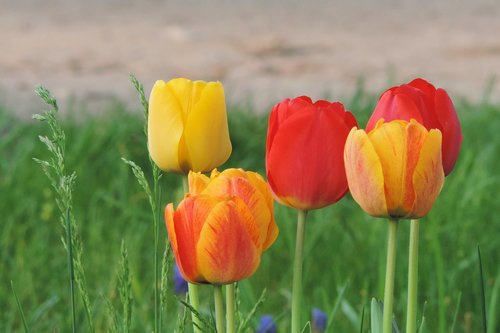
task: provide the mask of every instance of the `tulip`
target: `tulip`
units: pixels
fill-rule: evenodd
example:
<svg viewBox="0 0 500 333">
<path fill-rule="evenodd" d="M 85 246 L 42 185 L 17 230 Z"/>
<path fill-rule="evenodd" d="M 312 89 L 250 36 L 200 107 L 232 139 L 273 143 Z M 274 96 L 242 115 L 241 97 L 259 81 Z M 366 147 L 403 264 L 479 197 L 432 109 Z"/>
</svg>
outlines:
<svg viewBox="0 0 500 333">
<path fill-rule="evenodd" d="M 189 177 L 190 191 L 175 210 L 172 204 L 167 205 L 165 212 L 166 223 L 173 251 L 180 270 L 185 279 L 193 283 L 228 284 L 251 276 L 256 270 L 260 262 L 260 256 L 276 239 L 278 232 L 274 219 L 272 204 L 272 196 L 267 188 L 264 180 L 258 174 L 237 169 L 229 169 L 221 173 L 213 172 L 210 178 L 198 173 L 190 173 Z"/>
<path fill-rule="evenodd" d="M 367 134 L 364 130 L 352 129 L 347 139 L 344 156 L 348 183 L 352 195 L 356 202 L 370 215 L 379 217 L 402 218 L 420 218 L 429 212 L 443 185 L 444 179 L 441 152 L 441 132 L 435 128 L 429 131 L 414 119 L 409 122 L 396 120 L 386 123 L 380 119 L 375 128 Z"/>
<path fill-rule="evenodd" d="M 161 170 L 187 173 L 191 170 L 203 172 L 207 172 L 220 165 L 229 158 L 231 151 L 231 146 L 228 129 L 224 91 L 222 84 L 217 82 L 191 81 L 182 77 L 165 82 L 160 80 L 156 82 L 151 92 L 149 103 L 148 124 L 148 148 L 152 159 Z"/>
<path fill-rule="evenodd" d="M 275 106 L 270 114 L 266 150 L 266 173 L 269 184 L 277 200 L 284 205 L 304 210 L 321 208 L 340 200 L 348 190 L 343 160 L 342 156 L 347 135 L 352 127 L 357 126 L 357 122 L 352 114 L 346 111 L 341 103 L 332 103 L 322 100 L 313 103 L 309 97 L 302 96 L 294 99 L 286 99 Z"/>
<path fill-rule="evenodd" d="M 442 134 L 442 161 L 445 175 L 448 175 L 453 169 L 458 157 L 461 148 L 462 136 L 460 125 L 453 103 L 445 90 L 440 88 L 436 89 L 433 85 L 422 79 L 415 79 L 409 83 L 399 86 L 390 88 L 381 95 L 374 112 L 368 122 L 366 129 L 368 132 L 373 129 L 379 119 L 383 119 L 388 122 L 396 119 L 410 121 L 410 119 L 414 119 L 425 126 L 428 131 L 435 128 L 440 130 Z"/>
</svg>

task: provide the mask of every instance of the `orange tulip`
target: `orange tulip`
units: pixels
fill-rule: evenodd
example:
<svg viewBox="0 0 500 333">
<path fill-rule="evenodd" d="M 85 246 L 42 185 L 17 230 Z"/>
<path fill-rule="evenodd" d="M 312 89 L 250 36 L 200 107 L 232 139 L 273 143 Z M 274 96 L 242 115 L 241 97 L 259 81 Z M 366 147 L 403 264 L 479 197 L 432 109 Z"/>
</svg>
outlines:
<svg viewBox="0 0 500 333">
<path fill-rule="evenodd" d="M 264 180 L 257 173 L 244 171 L 240 169 L 228 169 L 221 173 L 214 171 L 210 178 L 202 174 L 190 172 L 189 177 L 190 191 L 174 212 L 173 204 L 167 205 L 165 212 L 166 223 L 173 251 L 180 270 L 185 279 L 193 283 L 227 284 L 249 277 L 256 271 L 260 262 L 260 255 L 274 242 L 279 232 L 274 220 L 272 196 Z"/>
<path fill-rule="evenodd" d="M 403 218 L 420 218 L 429 212 L 443 185 L 444 179 L 444 173 L 442 165 L 441 142 L 442 138 L 440 130 L 434 129 L 428 130 L 422 125 L 413 119 L 409 122 L 398 120 L 385 123 L 381 118 L 374 129 L 367 134 L 364 130 L 353 128 L 347 139 L 344 154 L 346 173 L 350 191 L 357 203 L 370 215 L 380 217 Z"/>
</svg>

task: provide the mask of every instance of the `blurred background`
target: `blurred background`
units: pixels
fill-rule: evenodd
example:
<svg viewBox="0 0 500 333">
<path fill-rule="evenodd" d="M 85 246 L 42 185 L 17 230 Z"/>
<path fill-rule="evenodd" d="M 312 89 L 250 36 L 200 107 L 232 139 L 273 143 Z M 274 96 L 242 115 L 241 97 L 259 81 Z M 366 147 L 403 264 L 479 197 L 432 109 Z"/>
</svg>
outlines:
<svg viewBox="0 0 500 333">
<path fill-rule="evenodd" d="M 500 2 L 496 0 L 455 0 L 433 1 L 428 0 L 290 1 L 269 0 L 243 1 L 216 0 L 212 1 L 50 0 L 45 1 L 0 0 L 0 103 L 16 109 L 15 113 L 26 112 L 39 101 L 33 94 L 34 85 L 41 84 L 49 87 L 62 102 L 84 102 L 89 110 L 100 111 L 102 103 L 114 98 L 126 102 L 137 101 L 127 75 L 133 72 L 144 84 L 148 93 L 155 80 L 182 76 L 194 79 L 219 80 L 225 84 L 229 102 L 255 104 L 257 112 L 266 112 L 271 105 L 286 97 L 307 94 L 315 98 L 341 99 L 349 95 L 362 81 L 368 91 L 378 94 L 390 84 L 400 84 L 420 76 L 449 91 L 452 97 L 467 97 L 474 101 L 487 97 L 500 99 L 500 88 L 494 83 L 500 75 Z"/>
</svg>

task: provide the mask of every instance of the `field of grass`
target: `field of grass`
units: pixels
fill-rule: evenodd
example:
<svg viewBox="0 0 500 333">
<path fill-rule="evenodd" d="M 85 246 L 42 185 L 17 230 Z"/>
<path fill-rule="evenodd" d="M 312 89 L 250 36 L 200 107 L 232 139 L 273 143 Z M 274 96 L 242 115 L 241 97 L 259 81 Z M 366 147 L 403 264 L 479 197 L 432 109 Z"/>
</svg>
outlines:
<svg viewBox="0 0 500 333">
<path fill-rule="evenodd" d="M 443 190 L 430 214 L 421 221 L 420 246 L 419 318 L 425 315 L 426 332 L 450 333 L 456 315 L 455 332 L 482 332 L 480 282 L 476 247 L 481 248 L 490 333 L 500 331 L 500 305 L 497 305 L 500 292 L 500 194 L 500 105 L 486 102 L 475 104 L 463 100 L 455 102 L 464 133 L 462 151 L 455 169 L 446 180 Z M 83 242 L 83 261 L 97 332 L 107 332 L 111 324 L 107 301 L 119 307 L 117 289 L 122 239 L 128 251 L 132 281 L 133 306 L 132 332 L 152 332 L 153 322 L 153 225 L 146 196 L 127 165 L 121 161 L 122 157 L 135 161 L 150 175 L 148 156 L 143 131 L 143 119 L 139 103 L 133 106 L 113 105 L 104 115 L 86 116 L 73 112 L 65 118 L 67 169 L 77 173 L 73 210 Z M 22 322 L 11 287 L 12 281 L 32 332 L 69 332 L 71 326 L 66 255 L 61 239 L 63 234 L 53 193 L 48 180 L 32 158 L 47 158 L 47 153 L 37 136 L 48 132 L 46 124 L 14 118 L 15 110 L 0 109 L 0 332 L 22 332 Z M 305 323 L 312 307 L 319 307 L 329 314 L 329 332 L 358 332 L 364 308 L 364 332 L 368 332 L 371 297 L 383 298 L 385 264 L 386 222 L 365 215 L 349 195 L 338 203 L 323 210 L 311 212 L 307 223 L 305 245 L 303 322 Z M 261 267 L 253 277 L 239 284 L 240 311 L 249 312 L 263 290 L 267 289 L 266 299 L 252 323 L 255 327 L 259 314 L 270 313 L 276 319 L 280 332 L 288 332 L 296 212 L 276 205 L 276 218 L 281 232 L 275 244 L 263 255 Z M 264 163 L 267 116 L 256 116 L 249 107 L 230 107 L 229 117 L 233 154 L 224 167 L 240 167 L 264 173 Z M 395 314 L 400 327 L 404 327 L 409 223 L 402 221 L 398 232 L 398 250 L 395 292 Z M 360 91 L 344 102 L 363 127 L 377 99 Z M 181 196 L 181 175 L 165 174 L 162 179 L 162 203 L 175 201 Z M 181 305 L 172 295 L 165 318 L 166 332 L 173 332 Z M 77 292 L 77 320 L 80 331 L 87 332 L 85 315 Z M 202 305 L 205 312 L 210 313 L 212 305 L 209 287 L 202 287 Z M 168 236 L 164 227 L 159 238 L 164 245 Z"/>
</svg>

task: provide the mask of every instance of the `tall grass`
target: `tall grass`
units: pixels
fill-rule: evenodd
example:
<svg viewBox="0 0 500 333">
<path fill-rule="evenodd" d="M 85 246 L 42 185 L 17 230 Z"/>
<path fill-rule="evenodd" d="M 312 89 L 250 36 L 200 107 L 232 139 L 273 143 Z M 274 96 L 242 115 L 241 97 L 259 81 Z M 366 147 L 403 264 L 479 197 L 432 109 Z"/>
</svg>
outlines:
<svg viewBox="0 0 500 333">
<path fill-rule="evenodd" d="M 129 326 L 131 332 L 152 331 L 154 326 L 154 261 L 150 253 L 154 233 L 148 199 L 127 166 L 121 161 L 122 157 L 134 161 L 150 176 L 151 172 L 143 129 L 143 118 L 139 105 L 130 108 L 117 104 L 99 116 L 76 116 L 69 114 L 62 123 L 66 134 L 65 167 L 77 174 L 73 195 L 73 213 L 78 223 L 84 254 L 82 258 L 96 331 L 110 331 L 121 324 Z M 480 244 L 485 288 L 486 313 L 496 305 L 499 291 L 500 233 L 498 214 L 500 175 L 500 105 L 460 101 L 457 106 L 464 133 L 463 149 L 455 170 L 446 180 L 443 190 L 431 213 L 421 221 L 419 300 L 418 318 L 423 318 L 422 307 L 426 301 L 425 324 L 427 332 L 450 333 L 454 325 L 454 332 L 479 332 L 482 327 L 481 292 L 478 278 L 476 246 Z M 14 110 L 0 110 L 0 332 L 19 332 L 24 326 L 9 283 L 12 279 L 29 328 L 34 332 L 69 331 L 67 272 L 65 251 L 60 239 L 63 232 L 58 219 L 58 208 L 48 180 L 31 158 L 47 159 L 48 155 L 37 138 L 48 133 L 46 128 L 35 122 L 16 119 Z M 304 313 L 317 306 L 330 314 L 331 332 L 359 332 L 363 309 L 369 309 L 372 297 L 382 298 L 385 261 L 385 221 L 366 216 L 348 195 L 336 205 L 309 214 L 304 252 Z M 239 310 L 244 314 L 250 312 L 263 290 L 267 289 L 266 300 L 256 312 L 274 314 L 281 332 L 288 330 L 295 223 L 295 212 L 277 205 L 276 211 L 280 234 L 276 242 L 263 256 L 260 268 L 252 278 L 238 284 Z M 267 118 L 242 107 L 233 107 L 229 112 L 230 129 L 234 152 L 224 167 L 242 167 L 263 173 Z M 409 224 L 403 221 L 400 226 L 395 291 L 395 313 L 402 327 L 406 302 L 407 251 Z M 376 99 L 360 91 L 346 103 L 363 125 L 372 110 Z M 182 193 L 180 176 L 165 174 L 160 181 L 164 204 L 174 201 Z M 164 331 L 173 333 L 181 307 L 174 296 L 167 298 Z M 87 326 L 84 307 L 77 302 L 76 318 L 78 331 L 85 331 Z M 212 302 L 206 301 L 212 290 L 201 289 L 202 308 L 208 316 Z M 110 316 L 109 305 L 130 315 L 117 322 Z M 160 227 L 159 248 L 165 248 L 167 236 L 165 229 Z M 489 315 L 488 327 L 499 327 L 498 318 Z M 121 291 L 130 288 L 130 303 Z M 250 320 L 249 327 L 255 326 L 256 318 Z M 126 245 L 126 253 L 121 249 L 122 239 Z M 364 323 L 367 332 L 370 324 Z"/>
</svg>

